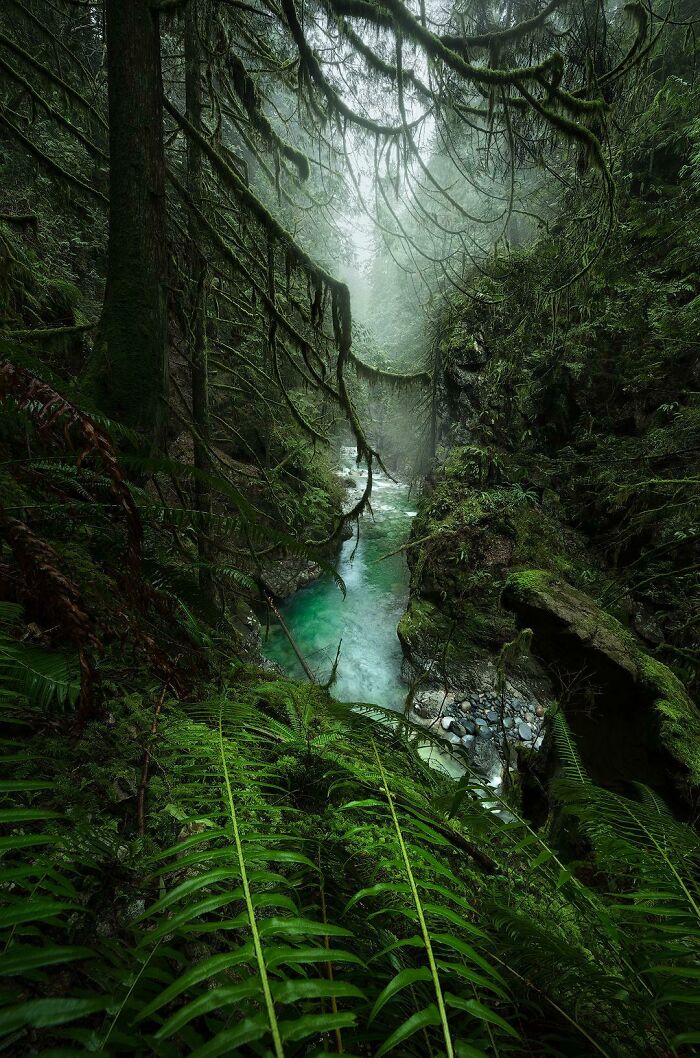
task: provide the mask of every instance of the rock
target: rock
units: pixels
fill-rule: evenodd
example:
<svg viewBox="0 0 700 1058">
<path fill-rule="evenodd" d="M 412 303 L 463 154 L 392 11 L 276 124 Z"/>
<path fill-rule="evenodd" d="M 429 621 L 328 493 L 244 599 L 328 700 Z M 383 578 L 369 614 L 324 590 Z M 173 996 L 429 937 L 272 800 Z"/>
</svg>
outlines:
<svg viewBox="0 0 700 1058">
<path fill-rule="evenodd" d="M 444 731 L 450 731 L 451 727 L 454 722 L 454 718 L 450 716 L 443 716 L 441 720 L 441 725 Z"/>
<path fill-rule="evenodd" d="M 461 741 L 463 745 L 467 748 L 471 747 L 474 743 L 475 739 L 473 734 L 467 734 L 462 737 Z"/>
<path fill-rule="evenodd" d="M 596 686 L 600 723 L 588 731 L 600 731 L 604 724 L 607 755 L 614 763 L 618 780 L 622 763 L 628 765 L 625 777 L 632 781 L 640 780 L 663 791 L 670 773 L 682 797 L 689 786 L 700 784 L 700 713 L 680 681 L 666 665 L 647 654 L 633 634 L 585 593 L 573 587 L 554 573 L 536 569 L 519 571 L 510 576 L 502 594 L 502 605 L 516 613 L 519 625 L 533 629 L 535 647 L 554 669 L 566 656 L 573 671 L 586 670 L 591 673 L 591 683 Z M 601 748 L 599 739 L 595 749 L 598 755 Z"/>
<path fill-rule="evenodd" d="M 467 736 L 474 736 L 477 732 L 477 726 L 475 722 L 468 718 L 464 720 L 464 726 Z"/>
<path fill-rule="evenodd" d="M 537 717 L 542 718 L 545 714 L 545 708 L 542 704 L 538 704 L 535 711 Z"/>
<path fill-rule="evenodd" d="M 293 557 L 270 561 L 264 566 L 261 578 L 264 588 L 274 597 L 278 599 L 285 599 L 300 588 L 309 584 L 319 577 L 322 571 L 320 566 L 312 561 Z"/>
<path fill-rule="evenodd" d="M 549 632 L 577 640 L 585 649 L 599 654 L 634 679 L 638 678 L 638 668 L 634 654 L 630 647 L 630 638 L 618 621 L 606 613 L 589 597 L 555 575 L 541 570 L 529 570 L 511 574 L 502 593 L 502 603 L 536 631 L 538 626 L 546 625 Z"/>
<path fill-rule="evenodd" d="M 477 729 L 479 734 L 483 734 L 488 728 L 488 723 L 485 718 L 481 717 L 477 717 L 476 722 Z"/>
<path fill-rule="evenodd" d="M 503 726 L 505 730 L 509 730 L 513 725 L 513 718 L 509 716 L 505 716 L 503 720 Z"/>
<path fill-rule="evenodd" d="M 454 720 L 450 728 L 451 733 L 455 734 L 459 738 L 463 737 L 466 733 L 466 728 L 462 724 L 455 720 Z"/>
<path fill-rule="evenodd" d="M 633 627 L 640 637 L 653 646 L 657 646 L 664 642 L 664 634 L 662 629 L 658 622 L 651 614 L 638 611 L 633 614 L 632 621 Z"/>
<path fill-rule="evenodd" d="M 493 710 L 489 710 L 486 714 L 486 718 L 488 722 L 493 724 L 498 721 L 498 714 Z"/>
<path fill-rule="evenodd" d="M 521 740 L 526 741 L 530 741 L 532 738 L 532 731 L 529 725 L 525 722 L 521 722 L 518 727 L 518 733 Z"/>
</svg>

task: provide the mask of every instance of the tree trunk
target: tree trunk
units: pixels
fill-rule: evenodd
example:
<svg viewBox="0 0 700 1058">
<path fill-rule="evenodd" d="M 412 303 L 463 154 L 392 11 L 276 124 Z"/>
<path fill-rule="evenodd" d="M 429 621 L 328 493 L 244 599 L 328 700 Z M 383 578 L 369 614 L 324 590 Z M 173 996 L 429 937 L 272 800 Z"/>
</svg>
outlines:
<svg viewBox="0 0 700 1058">
<path fill-rule="evenodd" d="M 161 445 L 165 418 L 163 403 L 167 374 L 167 305 L 166 300 L 167 258 L 161 62 L 158 15 L 150 10 L 148 0 L 105 0 L 108 86 L 110 169 L 108 261 L 104 304 L 99 339 L 98 387 L 106 412 L 123 423 L 147 433 L 155 446 Z"/>
<path fill-rule="evenodd" d="M 197 471 L 207 474 L 211 472 L 210 447 L 210 428 L 206 318 L 207 263 L 199 248 L 200 236 L 195 218 L 190 217 L 188 223 L 188 246 L 187 250 L 191 296 L 190 311 L 190 351 L 192 362 L 192 416 L 194 425 L 193 450 L 194 465 Z M 201 44 L 199 35 L 196 0 L 190 0 L 185 11 L 185 81 L 187 118 L 197 130 L 201 130 L 202 95 L 201 78 Z M 208 601 L 214 602 L 214 581 L 209 567 L 213 556 L 209 524 L 206 516 L 211 514 L 211 490 L 206 482 L 196 477 L 194 483 L 195 507 L 205 517 L 198 529 L 197 540 L 200 588 Z M 202 153 L 199 144 L 190 138 L 187 143 L 187 180 L 189 192 L 194 202 L 200 204 L 202 196 Z"/>
</svg>

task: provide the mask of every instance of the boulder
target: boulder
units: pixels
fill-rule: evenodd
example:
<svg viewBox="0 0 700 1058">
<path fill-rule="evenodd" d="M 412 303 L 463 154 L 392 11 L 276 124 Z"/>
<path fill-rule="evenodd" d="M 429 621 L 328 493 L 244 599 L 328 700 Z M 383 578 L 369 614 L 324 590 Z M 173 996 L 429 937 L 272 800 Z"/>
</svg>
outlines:
<svg viewBox="0 0 700 1058">
<path fill-rule="evenodd" d="M 286 598 L 299 589 L 308 585 L 318 578 L 322 571 L 320 566 L 314 562 L 300 557 L 289 557 L 268 561 L 263 568 L 261 579 L 265 590 L 275 598 L 280 599 Z"/>
<path fill-rule="evenodd" d="M 566 705 L 567 718 L 575 733 L 580 736 L 584 760 L 595 779 L 615 785 L 641 781 L 670 796 L 700 782 L 700 712 L 672 671 L 645 651 L 635 636 L 587 595 L 553 573 L 540 570 L 527 570 L 510 574 L 501 597 L 504 606 L 515 613 L 519 626 L 533 629 L 533 650 L 564 689 L 571 676 L 578 674 L 579 688 Z"/>
</svg>

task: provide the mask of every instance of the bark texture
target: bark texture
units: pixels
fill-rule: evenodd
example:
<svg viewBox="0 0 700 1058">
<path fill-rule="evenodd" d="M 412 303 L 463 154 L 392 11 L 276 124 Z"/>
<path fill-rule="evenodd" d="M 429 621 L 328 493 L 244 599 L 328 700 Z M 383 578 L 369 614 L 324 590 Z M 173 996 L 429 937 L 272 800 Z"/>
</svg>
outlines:
<svg viewBox="0 0 700 1058">
<path fill-rule="evenodd" d="M 107 411 L 119 421 L 148 433 L 157 445 L 162 439 L 163 396 L 167 379 L 167 324 L 166 299 L 167 260 L 161 63 L 158 15 L 149 8 L 148 0 L 105 0 L 107 51 L 110 165 L 110 203 L 107 277 L 100 337 L 101 362 L 99 370 L 101 395 Z"/>
</svg>

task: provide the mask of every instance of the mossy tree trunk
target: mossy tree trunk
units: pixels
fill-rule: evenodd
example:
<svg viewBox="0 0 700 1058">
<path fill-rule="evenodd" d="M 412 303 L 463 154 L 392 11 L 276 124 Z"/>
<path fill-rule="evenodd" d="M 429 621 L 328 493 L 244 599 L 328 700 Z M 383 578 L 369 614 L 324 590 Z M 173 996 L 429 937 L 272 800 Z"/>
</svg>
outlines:
<svg viewBox="0 0 700 1058">
<path fill-rule="evenodd" d="M 165 418 L 163 400 L 167 378 L 167 258 L 161 59 L 158 14 L 149 7 L 148 0 L 105 0 L 108 86 L 110 169 L 108 261 L 104 305 L 98 344 L 98 388 L 105 410 L 116 419 L 147 434 L 154 446 L 161 445 Z"/>
<path fill-rule="evenodd" d="M 188 260 L 191 297 L 189 318 L 190 334 L 189 348 L 192 361 L 192 383 L 193 457 L 196 470 L 203 474 L 211 473 L 210 446 L 210 426 L 206 316 L 207 263 L 200 249 L 197 222 L 191 215 L 188 224 Z M 185 81 L 187 117 L 194 127 L 201 131 L 202 98 L 201 67 L 202 52 L 197 13 L 199 8 L 196 0 L 190 0 L 185 11 Z M 211 491 L 207 482 L 196 476 L 194 484 L 195 506 L 205 516 L 198 530 L 197 537 L 200 588 L 209 601 L 214 602 L 214 585 L 210 567 L 213 556 L 207 516 L 211 514 Z M 187 175 L 188 189 L 194 203 L 201 204 L 203 175 L 201 147 L 196 140 L 189 138 L 187 142 Z"/>
</svg>

